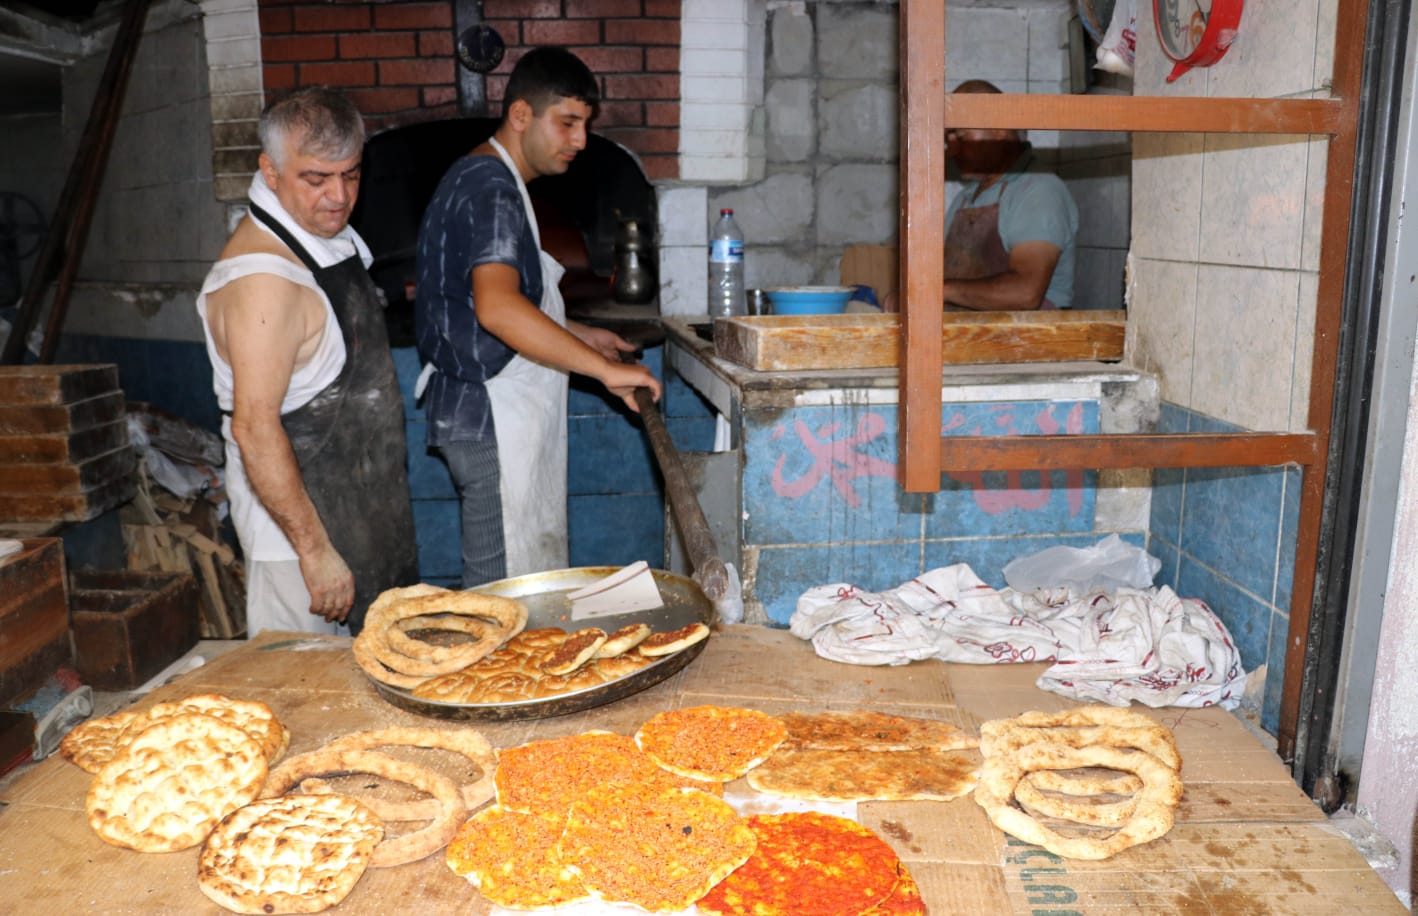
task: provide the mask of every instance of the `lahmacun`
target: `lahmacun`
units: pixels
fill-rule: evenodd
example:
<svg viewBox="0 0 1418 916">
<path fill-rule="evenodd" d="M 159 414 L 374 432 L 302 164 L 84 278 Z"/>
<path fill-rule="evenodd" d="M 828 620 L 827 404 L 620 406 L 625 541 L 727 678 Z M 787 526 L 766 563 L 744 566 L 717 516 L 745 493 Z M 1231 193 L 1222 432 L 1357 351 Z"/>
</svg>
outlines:
<svg viewBox="0 0 1418 916">
<path fill-rule="evenodd" d="M 561 906 L 589 898 L 590 894 L 574 870 L 563 864 L 556 847 L 566 819 L 515 812 L 496 804 L 477 813 L 460 828 L 445 852 L 445 863 L 455 874 L 465 877 L 491 902 L 502 907 L 527 910 Z"/>
<path fill-rule="evenodd" d="M 904 864 L 898 861 L 898 882 L 896 887 L 888 898 L 863 913 L 862 916 L 925 916 L 926 910 L 918 885 Z"/>
<path fill-rule="evenodd" d="M 979 759 L 971 753 L 923 748 L 895 751 L 865 751 L 803 750 L 779 748 L 764 762 L 746 773 L 749 785 L 760 792 L 799 799 L 837 801 L 897 800 L 920 799 L 950 800 L 971 793 L 978 781 Z"/>
<path fill-rule="evenodd" d="M 674 630 L 652 634 L 639 643 L 637 650 L 642 656 L 657 657 L 673 654 L 707 639 L 710 633 L 709 627 L 702 623 L 696 622 Z"/>
<path fill-rule="evenodd" d="M 1126 848 L 1156 839 L 1169 832 L 1184 788 L 1177 771 L 1147 752 L 1098 746 L 1076 748 L 1032 743 L 1005 754 L 986 757 L 974 798 L 1000 830 L 1027 843 L 1040 846 L 1064 858 L 1097 860 L 1109 858 Z M 1125 825 L 1106 836 L 1067 836 L 1045 825 L 1012 804 L 1016 787 L 1027 772 L 1076 768 L 1099 767 L 1134 773 L 1144 784 L 1136 796 L 1136 810 Z"/>
<path fill-rule="evenodd" d="M 638 622 L 625 625 L 609 634 L 606 641 L 597 651 L 596 656 L 602 659 L 619 657 L 637 646 L 652 634 L 652 629 L 648 623 Z"/>
<path fill-rule="evenodd" d="M 345 898 L 363 874 L 384 830 L 372 812 L 347 797 L 294 795 L 253 802 L 229 814 L 208 837 L 198 861 L 198 887 L 212 901 L 229 910 L 245 914 L 315 913 L 335 905 Z"/>
<path fill-rule="evenodd" d="M 636 744 L 663 768 L 680 775 L 703 780 L 727 782 L 740 777 L 765 760 L 786 738 L 787 729 L 780 719 L 752 709 L 706 705 L 662 712 L 644 722 L 635 735 Z"/>
<path fill-rule="evenodd" d="M 199 845 L 226 815 L 254 799 L 267 775 L 267 761 L 261 746 L 243 730 L 206 714 L 191 713 L 173 716 L 145 728 L 94 776 L 86 797 L 86 812 L 91 826 L 104 842 L 142 852 L 170 852 Z"/>
<path fill-rule="evenodd" d="M 579 630 L 571 634 L 540 666 L 543 672 L 556 676 L 568 675 L 580 668 L 594 657 L 596 653 L 607 640 L 607 633 L 603 630 L 593 627 Z"/>
<path fill-rule="evenodd" d="M 209 715 L 242 729 L 253 737 L 261 746 L 269 765 L 280 759 L 289 744 L 289 732 L 268 705 L 259 701 L 235 699 L 219 694 L 198 694 L 175 701 L 159 703 L 147 710 L 147 717 L 154 722 L 174 716 L 194 712 Z"/>
<path fill-rule="evenodd" d="M 848 819 L 815 812 L 749 816 L 747 822 L 758 842 L 753 856 L 698 901 L 699 912 L 719 916 L 858 916 L 890 898 L 899 883 L 899 857 L 876 833 Z"/>
<path fill-rule="evenodd" d="M 608 732 L 587 732 L 577 735 L 536 741 L 498 751 L 495 780 L 498 803 L 512 811 L 560 816 L 588 791 L 608 782 L 635 781 L 662 787 L 687 786 L 705 789 L 705 783 L 686 779 L 665 771 L 639 749 L 630 737 Z"/>
<path fill-rule="evenodd" d="M 754 833 L 724 800 L 694 789 L 654 789 L 638 782 L 619 782 L 592 789 L 573 805 L 557 847 L 560 859 L 575 871 L 592 894 L 605 901 L 630 903 L 650 912 L 679 911 L 689 906 L 751 857 L 755 847 Z"/>
<path fill-rule="evenodd" d="M 368 750 L 331 750 L 322 749 L 291 757 L 272 771 L 261 793 L 264 799 L 283 795 L 309 776 L 333 773 L 365 773 L 408 783 L 436 798 L 440 805 L 439 816 L 422 829 L 399 837 L 384 839 L 371 855 L 370 866 L 376 868 L 397 866 L 422 859 L 443 848 L 456 832 L 468 812 L 457 787 L 448 777 L 424 767 Z"/>
</svg>

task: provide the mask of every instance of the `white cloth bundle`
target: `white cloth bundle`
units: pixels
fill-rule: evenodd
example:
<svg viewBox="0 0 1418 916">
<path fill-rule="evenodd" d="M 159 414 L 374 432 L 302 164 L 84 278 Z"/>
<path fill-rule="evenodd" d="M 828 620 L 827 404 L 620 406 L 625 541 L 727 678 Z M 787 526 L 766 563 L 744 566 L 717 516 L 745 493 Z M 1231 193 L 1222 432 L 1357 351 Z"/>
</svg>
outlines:
<svg viewBox="0 0 1418 916">
<path fill-rule="evenodd" d="M 357 253 L 366 268 L 372 264 L 373 258 L 370 249 L 354 229 L 347 225 L 334 236 L 329 238 L 318 236 L 305 230 L 287 213 L 274 192 L 267 184 L 259 169 L 253 176 L 248 192 L 248 199 L 278 221 L 301 244 L 320 267 L 327 268 L 346 260 Z M 257 219 L 256 224 L 265 231 L 271 231 Z"/>
<path fill-rule="evenodd" d="M 821 657 L 855 664 L 897 665 L 928 658 L 961 663 L 1055 662 L 1036 682 L 1040 688 L 1071 697 L 1123 706 L 1134 700 L 1150 706 L 1237 706 L 1246 678 L 1239 655 L 1223 623 L 1201 600 L 1179 598 L 1170 588 L 1074 594 L 1063 588 L 1029 592 L 997 591 L 981 581 L 966 564 L 934 569 L 896 588 L 875 594 L 846 584 L 820 586 L 803 593 L 789 623 L 792 634 L 812 642 Z"/>
</svg>

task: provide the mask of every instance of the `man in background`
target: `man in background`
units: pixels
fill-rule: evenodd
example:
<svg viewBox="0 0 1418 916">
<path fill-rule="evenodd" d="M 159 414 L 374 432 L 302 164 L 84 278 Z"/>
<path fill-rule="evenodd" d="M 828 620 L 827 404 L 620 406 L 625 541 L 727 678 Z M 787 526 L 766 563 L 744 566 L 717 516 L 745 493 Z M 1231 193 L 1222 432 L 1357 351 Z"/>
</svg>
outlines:
<svg viewBox="0 0 1418 916">
<path fill-rule="evenodd" d="M 367 272 L 370 252 L 348 223 L 358 194 L 364 131 L 361 115 L 345 97 L 325 89 L 305 89 L 274 104 L 263 113 L 259 126 L 262 150 L 249 193 L 251 205 L 205 280 L 196 304 L 204 326 L 226 443 L 227 490 L 246 569 L 248 636 L 267 628 L 336 633 L 342 621 L 357 634 L 370 602 L 383 590 L 417 581 L 416 550 L 406 468 L 403 409 L 384 324 L 382 301 Z"/>
<path fill-rule="evenodd" d="M 947 209 L 943 298 L 945 305 L 974 310 L 1012 310 L 1069 308 L 1072 304 L 1078 210 L 1063 182 L 1054 174 L 1029 172 L 1033 159 L 1031 147 L 1015 129 L 947 128 L 946 157 L 954 160 L 966 184 Z M 983 80 L 969 80 L 957 87 L 956 93 L 1000 93 L 998 88 Z"/>
</svg>

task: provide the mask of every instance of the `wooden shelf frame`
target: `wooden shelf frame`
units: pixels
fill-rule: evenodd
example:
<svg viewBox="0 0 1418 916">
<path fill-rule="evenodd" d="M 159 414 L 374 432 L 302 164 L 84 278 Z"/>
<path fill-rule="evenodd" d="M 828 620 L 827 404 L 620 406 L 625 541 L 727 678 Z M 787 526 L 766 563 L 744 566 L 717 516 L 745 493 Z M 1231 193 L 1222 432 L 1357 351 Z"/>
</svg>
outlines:
<svg viewBox="0 0 1418 916">
<path fill-rule="evenodd" d="M 902 0 L 900 7 L 900 286 L 902 299 L 900 390 L 900 482 L 907 492 L 937 492 L 943 472 L 997 469 L 1252 467 L 1295 465 L 1303 469 L 1294 578 L 1278 735 L 1278 752 L 1287 762 L 1295 758 L 1304 663 L 1308 646 L 1328 459 L 1351 216 L 1369 0 L 1338 0 L 1333 74 L 1329 99 L 1264 99 L 1042 95 L 946 95 L 945 90 L 945 5 L 936 0 Z M 1082 435 L 1003 438 L 941 436 L 941 288 L 943 280 L 944 127 L 951 126 L 1065 130 L 1309 135 L 1327 138 L 1328 151 L 1307 431 L 1277 433 Z"/>
</svg>

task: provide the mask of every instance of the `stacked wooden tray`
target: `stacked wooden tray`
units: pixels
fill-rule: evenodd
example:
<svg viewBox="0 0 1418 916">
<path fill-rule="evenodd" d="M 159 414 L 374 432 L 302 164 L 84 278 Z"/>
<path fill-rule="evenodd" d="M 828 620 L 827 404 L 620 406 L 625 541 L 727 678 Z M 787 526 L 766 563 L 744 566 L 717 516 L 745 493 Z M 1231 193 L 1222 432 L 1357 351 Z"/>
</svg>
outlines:
<svg viewBox="0 0 1418 916">
<path fill-rule="evenodd" d="M 124 394 L 119 386 L 116 365 L 0 366 L 0 526 L 86 521 L 132 498 L 136 490 L 136 454 L 128 440 Z"/>
</svg>

